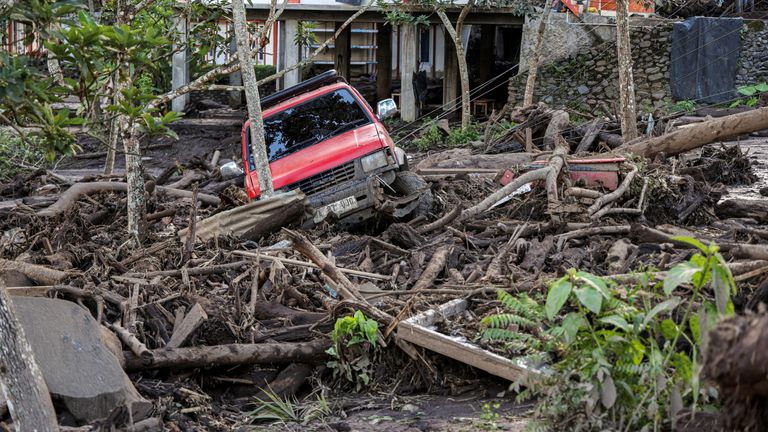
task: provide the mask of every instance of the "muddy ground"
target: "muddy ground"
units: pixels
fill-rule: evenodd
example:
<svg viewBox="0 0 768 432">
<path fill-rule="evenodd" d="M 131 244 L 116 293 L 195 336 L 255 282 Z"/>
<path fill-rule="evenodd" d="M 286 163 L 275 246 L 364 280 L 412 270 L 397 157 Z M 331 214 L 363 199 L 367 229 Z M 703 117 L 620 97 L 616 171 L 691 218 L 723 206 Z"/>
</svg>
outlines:
<svg viewBox="0 0 768 432">
<path fill-rule="evenodd" d="M 140 301 L 145 320 L 138 334 L 150 349 L 162 349 L 172 328 L 173 311 L 201 304 L 211 317 L 189 344 L 200 346 L 267 340 L 295 323 L 281 317 L 248 315 L 243 303 L 256 292 L 259 305 L 279 305 L 319 318 L 327 334 L 329 320 L 352 310 L 337 310 L 319 273 L 251 262 L 204 277 L 165 273 L 184 267 L 197 268 L 233 264 L 233 251 L 248 250 L 254 252 L 285 239 L 284 233 L 275 233 L 257 242 L 221 241 L 170 247 L 148 256 L 124 249 L 124 213 L 120 194 L 102 193 L 81 201 L 60 219 L 43 222 L 26 210 L 11 215 L 19 220 L 4 222 L 34 239 L 25 253 L 38 263 L 82 270 L 87 274 L 70 282 L 82 290 L 109 290 L 129 299 L 134 281 L 143 285 Z M 459 227 L 421 232 L 425 221 L 412 224 L 379 224 L 346 232 L 329 224 L 303 233 L 342 268 L 394 276 L 394 281 L 374 284 L 384 291 L 416 286 L 441 248 L 446 249 L 445 273 L 429 282 L 430 288 L 478 292 L 470 309 L 487 313 L 497 287 L 531 292 L 545 290 L 547 280 L 573 266 L 602 275 L 609 274 L 606 256 L 618 237 L 602 234 L 570 239 L 553 248 L 562 231 L 548 230 L 545 192 L 538 190 L 497 209 L 486 211 Z M 411 361 L 394 347 L 385 352 L 387 370 L 377 371 L 377 385 L 368 393 L 358 393 L 343 387 L 329 391 L 328 370 L 319 365 L 297 394 L 299 398 L 321 390 L 334 409 L 331 417 L 305 425 L 256 424 L 254 430 L 337 431 L 427 431 L 522 430 L 533 406 L 529 403 L 516 403 L 505 381 L 428 351 L 420 362 Z M 131 375 L 138 390 L 159 407 L 162 420 L 181 430 L 244 430 L 258 388 L 274 380 L 279 368 L 242 366 L 206 370 L 153 370 Z M 209 159 L 215 150 L 222 151 L 222 159 L 240 160 L 240 129 L 243 113 L 223 113 L 217 118 L 187 119 L 173 126 L 180 139 L 154 138 L 144 145 L 146 168 L 153 176 L 171 166 Z M 715 217 L 712 187 L 686 180 L 687 189 L 658 189 L 640 223 L 650 225 L 676 223 L 678 209 L 669 207 L 691 199 L 701 199 L 693 216 L 682 225 L 696 233 L 727 241 L 744 241 L 743 233 L 707 226 Z M 428 220 L 435 220 L 458 206 L 472 205 L 500 187 L 488 177 L 471 176 L 437 180 L 431 185 L 437 202 Z M 215 211 L 213 206 L 192 207 L 191 201 L 154 195 L 150 201 L 152 213 L 171 212 L 152 221 L 148 245 L 159 245 L 189 224 L 197 210 L 198 220 Z M 759 190 L 768 185 L 768 139 L 743 140 L 742 147 L 749 157 L 758 182 L 727 187 L 723 198 L 761 199 Z M 636 265 L 667 267 L 686 258 L 689 252 L 659 245 L 657 239 L 635 239 L 632 254 L 624 257 L 626 272 Z M 406 295 L 386 295 L 371 304 L 394 316 L 404 310 L 414 315 L 458 296 L 431 292 L 412 304 Z M 67 175 L 98 174 L 104 156 L 95 154 L 61 160 L 54 171 Z M 623 206 L 635 206 L 643 182 L 636 182 Z M 512 250 L 514 232 L 525 226 L 533 231 Z M 671 168 L 661 163 L 643 174 L 664 178 Z M 31 191 L 52 181 L 43 174 L 29 178 Z M 96 153 L 101 150 L 94 140 L 84 140 L 84 153 Z M 305 259 L 291 248 L 276 253 L 286 259 Z M 604 224 L 635 222 L 632 216 L 617 215 Z M 122 309 L 109 304 L 105 314 L 113 319 L 122 316 Z M 506 256 L 496 273 L 490 271 L 497 255 Z M 462 332 L 471 341 L 477 329 L 470 323 Z M 751 287 L 735 303 L 741 309 L 751 294 Z M 15 259 L 22 251 L 9 246 L 6 258 Z M 589 221 L 574 211 L 570 216 L 580 224 Z M 316 333 L 290 340 L 311 341 Z M 123 156 L 117 156 L 117 167 L 123 167 Z M 427 155 L 413 153 L 415 161 Z"/>
</svg>

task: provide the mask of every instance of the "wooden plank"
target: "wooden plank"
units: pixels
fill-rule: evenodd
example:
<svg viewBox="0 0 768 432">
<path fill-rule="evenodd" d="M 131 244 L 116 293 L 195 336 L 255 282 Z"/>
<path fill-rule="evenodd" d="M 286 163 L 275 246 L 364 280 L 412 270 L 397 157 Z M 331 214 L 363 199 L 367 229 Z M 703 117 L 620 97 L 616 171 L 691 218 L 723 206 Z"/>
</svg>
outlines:
<svg viewBox="0 0 768 432">
<path fill-rule="evenodd" d="M 207 319 L 207 315 L 199 303 L 196 303 L 186 315 L 180 323 L 174 327 L 174 330 L 170 340 L 166 346 L 166 348 L 179 348 L 185 344 L 190 337 Z"/>
<path fill-rule="evenodd" d="M 511 381 L 517 381 L 522 379 L 522 385 L 540 380 L 541 372 L 517 363 L 509 359 L 483 349 L 461 339 L 441 334 L 427 327 L 433 324 L 441 317 L 447 317 L 459 313 L 467 308 L 467 302 L 463 299 L 456 299 L 442 305 L 436 309 L 428 310 L 405 321 L 399 323 L 398 327 L 397 336 L 404 340 Z"/>
</svg>

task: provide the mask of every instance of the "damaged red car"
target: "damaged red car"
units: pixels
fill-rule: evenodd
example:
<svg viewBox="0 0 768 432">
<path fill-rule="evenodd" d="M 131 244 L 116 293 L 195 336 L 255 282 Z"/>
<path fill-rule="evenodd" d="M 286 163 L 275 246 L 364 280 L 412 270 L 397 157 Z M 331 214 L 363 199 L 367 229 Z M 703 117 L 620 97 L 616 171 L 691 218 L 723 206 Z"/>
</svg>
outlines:
<svg viewBox="0 0 768 432">
<path fill-rule="evenodd" d="M 314 223 L 331 216 L 346 225 L 357 224 L 380 213 L 400 219 L 428 212 L 432 202 L 432 195 L 426 182 L 414 173 L 409 172 L 405 152 L 396 147 L 381 120 L 397 112 L 394 100 L 388 99 L 378 102 L 376 114 L 360 93 L 332 70 L 262 99 L 265 139 L 275 191 L 301 190 L 307 197 L 314 211 Z M 253 200 L 261 194 L 251 153 L 249 121 L 242 127 L 242 150 L 246 189 Z"/>
</svg>

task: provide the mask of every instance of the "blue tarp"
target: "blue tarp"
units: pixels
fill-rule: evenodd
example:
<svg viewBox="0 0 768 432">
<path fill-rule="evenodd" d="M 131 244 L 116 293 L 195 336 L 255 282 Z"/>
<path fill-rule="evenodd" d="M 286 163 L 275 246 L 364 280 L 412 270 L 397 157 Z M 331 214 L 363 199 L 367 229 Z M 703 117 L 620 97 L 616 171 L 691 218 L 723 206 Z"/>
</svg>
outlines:
<svg viewBox="0 0 768 432">
<path fill-rule="evenodd" d="M 733 99 L 735 95 L 735 85 L 740 47 L 740 35 L 743 24 L 742 18 L 693 17 L 673 25 L 670 73 L 670 84 L 672 95 L 675 100 L 693 100 L 697 102 L 718 103 Z"/>
</svg>

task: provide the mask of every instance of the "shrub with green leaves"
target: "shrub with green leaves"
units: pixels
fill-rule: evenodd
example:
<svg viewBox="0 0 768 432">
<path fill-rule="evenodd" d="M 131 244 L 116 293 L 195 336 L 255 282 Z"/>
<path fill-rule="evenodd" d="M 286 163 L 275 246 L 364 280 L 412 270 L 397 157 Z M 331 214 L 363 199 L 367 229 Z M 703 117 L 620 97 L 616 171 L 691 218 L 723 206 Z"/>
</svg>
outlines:
<svg viewBox="0 0 768 432">
<path fill-rule="evenodd" d="M 768 83 L 758 83 L 760 84 L 738 87 L 737 92 L 744 97 L 733 102 L 728 106 L 731 108 L 740 107 L 742 104 L 748 107 L 754 107 L 758 104 L 760 95 L 768 92 Z"/>
<path fill-rule="evenodd" d="M 28 137 L 27 141 L 22 140 L 19 136 L 6 131 L 0 130 L 0 179 L 11 177 L 25 170 L 27 167 L 32 168 L 41 165 L 44 161 L 44 153 L 40 150 L 43 146 L 36 143 L 37 137 Z"/>
<path fill-rule="evenodd" d="M 696 110 L 696 106 L 694 101 L 690 100 L 683 100 L 677 102 L 671 106 L 670 112 L 692 112 Z"/>
<path fill-rule="evenodd" d="M 470 123 L 465 129 L 457 128 L 451 130 L 446 140 L 446 144 L 450 147 L 458 147 L 465 146 L 474 141 L 481 139 L 482 135 L 479 126 L 475 123 Z"/>
<path fill-rule="evenodd" d="M 633 283 L 620 283 L 573 269 L 550 285 L 544 309 L 544 316 L 533 329 L 547 328 L 546 333 L 557 341 L 557 361 L 551 365 L 553 372 L 538 385 L 521 392 L 521 399 L 535 394 L 539 396 L 534 426 L 555 430 L 591 431 L 596 430 L 621 430 L 625 431 L 670 429 L 676 413 L 685 408 L 699 410 L 716 402 L 717 391 L 698 380 L 705 333 L 719 318 L 734 313 L 730 295 L 736 292 L 734 280 L 716 245 L 707 246 L 692 238 L 679 237 L 674 239 L 692 245 L 697 252 L 669 270 L 663 280 L 655 282 L 652 273 L 638 273 Z M 519 332 L 532 326 L 519 312 L 528 301 L 521 295 L 516 302 L 505 301 L 515 316 L 486 319 L 489 328 L 516 325 Z M 684 287 L 685 296 L 674 295 Z"/>
<path fill-rule="evenodd" d="M 332 346 L 326 352 L 335 359 L 328 362 L 328 366 L 334 370 L 334 377 L 343 377 L 349 382 L 354 384 L 357 391 L 369 384 L 376 353 L 378 337 L 378 323 L 374 320 L 368 318 L 360 311 L 356 311 L 353 316 L 347 316 L 337 319 L 332 334 Z"/>
<path fill-rule="evenodd" d="M 443 135 L 436 123 L 433 121 L 427 129 L 423 132 L 421 136 L 413 141 L 414 144 L 419 151 L 427 151 L 437 145 L 442 143 Z"/>
</svg>

